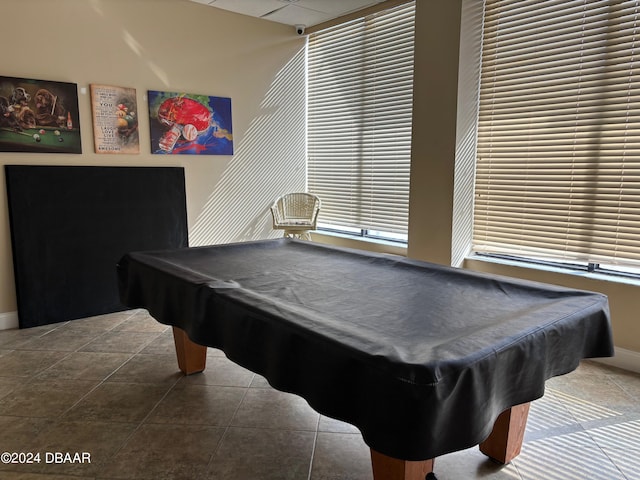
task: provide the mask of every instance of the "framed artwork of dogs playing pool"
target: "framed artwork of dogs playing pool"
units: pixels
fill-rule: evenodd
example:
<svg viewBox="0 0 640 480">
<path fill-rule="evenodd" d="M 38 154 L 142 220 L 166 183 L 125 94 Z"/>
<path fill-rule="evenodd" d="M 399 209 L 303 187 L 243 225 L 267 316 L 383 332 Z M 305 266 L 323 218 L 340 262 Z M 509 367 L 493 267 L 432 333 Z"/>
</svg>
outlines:
<svg viewBox="0 0 640 480">
<path fill-rule="evenodd" d="M 77 84 L 73 83 L 0 76 L 0 151 L 5 152 L 75 153 L 82 153 L 78 103 Z"/>
</svg>

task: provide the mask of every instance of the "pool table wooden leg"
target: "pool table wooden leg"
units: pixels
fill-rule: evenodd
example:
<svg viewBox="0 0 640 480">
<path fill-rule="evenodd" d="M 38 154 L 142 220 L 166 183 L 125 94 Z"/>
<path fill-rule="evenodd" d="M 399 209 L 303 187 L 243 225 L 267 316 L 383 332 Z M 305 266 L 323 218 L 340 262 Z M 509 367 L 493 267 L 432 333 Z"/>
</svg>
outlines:
<svg viewBox="0 0 640 480">
<path fill-rule="evenodd" d="M 371 449 L 371 456 L 373 471 L 373 476 L 374 480 L 425 480 L 426 475 L 432 472 L 434 467 L 434 459 L 419 461 L 411 461 L 403 460 L 387 456 Z"/>
<path fill-rule="evenodd" d="M 173 329 L 173 334 L 178 364 L 181 371 L 186 375 L 202 372 L 205 368 L 206 364 L 206 357 L 207 347 L 192 342 L 183 330 L 174 326 Z"/>
<path fill-rule="evenodd" d="M 525 403 L 511 408 L 502 412 L 496 420 L 492 431 L 488 438 L 479 445 L 481 452 L 497 462 L 504 464 L 508 463 L 520 453 L 525 432 L 530 403 Z"/>
</svg>

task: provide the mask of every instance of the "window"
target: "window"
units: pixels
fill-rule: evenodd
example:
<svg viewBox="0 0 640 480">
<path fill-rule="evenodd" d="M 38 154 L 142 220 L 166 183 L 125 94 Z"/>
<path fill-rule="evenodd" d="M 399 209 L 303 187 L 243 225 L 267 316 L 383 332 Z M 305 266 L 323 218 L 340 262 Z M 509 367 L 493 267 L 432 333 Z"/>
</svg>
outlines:
<svg viewBox="0 0 640 480">
<path fill-rule="evenodd" d="M 406 240 L 408 216 L 412 112 L 414 21 L 414 1 L 310 35 L 308 46 L 308 116 L 307 121 L 308 189 L 323 200 L 319 222 L 328 227 L 348 232 Z"/>
<path fill-rule="evenodd" d="M 640 266 L 640 48 L 640 1 L 604 0 L 530 0 L 522 1 L 486 0 L 480 90 L 474 218 L 474 251 L 585 265 L 593 271 L 601 265 L 634 271 Z"/>
</svg>

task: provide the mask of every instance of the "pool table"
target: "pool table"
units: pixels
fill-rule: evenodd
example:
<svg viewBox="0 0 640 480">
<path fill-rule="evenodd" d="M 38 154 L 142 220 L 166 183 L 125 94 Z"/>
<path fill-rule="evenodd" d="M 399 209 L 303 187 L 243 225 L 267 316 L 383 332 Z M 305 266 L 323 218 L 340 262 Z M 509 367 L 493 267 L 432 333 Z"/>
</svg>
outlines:
<svg viewBox="0 0 640 480">
<path fill-rule="evenodd" d="M 186 375 L 204 370 L 207 346 L 222 349 L 231 360 L 265 377 L 274 388 L 300 395 L 319 413 L 351 423 L 358 427 L 371 451 L 375 479 L 422 479 L 432 471 L 434 457 L 477 445 L 490 457 L 506 464 L 520 452 L 530 402 L 544 395 L 545 380 L 574 370 L 582 358 L 612 356 L 613 348 L 607 297 L 601 294 L 468 271 L 390 255 L 378 254 L 289 239 L 275 239 L 212 246 L 126 254 L 117 266 L 121 301 L 130 308 L 146 308 L 156 320 L 173 327 L 179 367 Z"/>
</svg>

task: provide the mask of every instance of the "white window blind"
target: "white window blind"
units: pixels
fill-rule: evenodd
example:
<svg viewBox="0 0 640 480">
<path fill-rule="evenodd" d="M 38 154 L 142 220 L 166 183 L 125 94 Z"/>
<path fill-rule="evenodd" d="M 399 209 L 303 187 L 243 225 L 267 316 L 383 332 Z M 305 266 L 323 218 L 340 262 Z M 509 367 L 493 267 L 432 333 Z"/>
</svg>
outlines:
<svg viewBox="0 0 640 480">
<path fill-rule="evenodd" d="M 339 226 L 396 233 L 407 233 L 412 112 L 414 24 L 414 1 L 393 8 L 310 35 L 308 46 L 308 117 L 307 121 L 308 189 L 323 200 L 319 221 Z"/>
<path fill-rule="evenodd" d="M 474 247 L 476 251 L 509 254 L 543 259 L 640 266 L 640 72 L 638 68 L 640 39 L 640 1 L 602 0 L 486 0 L 480 94 L 475 206 L 474 211 Z"/>
</svg>

